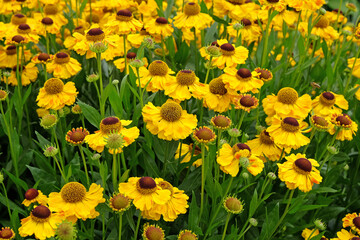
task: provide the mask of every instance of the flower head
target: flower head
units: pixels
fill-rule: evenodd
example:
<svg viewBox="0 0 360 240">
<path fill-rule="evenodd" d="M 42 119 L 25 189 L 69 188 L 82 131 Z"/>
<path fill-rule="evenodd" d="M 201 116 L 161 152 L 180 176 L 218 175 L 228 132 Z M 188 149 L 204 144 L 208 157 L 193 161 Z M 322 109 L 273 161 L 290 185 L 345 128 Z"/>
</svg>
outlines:
<svg viewBox="0 0 360 240">
<path fill-rule="evenodd" d="M 163 230 L 161 227 L 147 223 L 145 223 L 143 229 L 143 233 L 142 235 L 144 240 L 163 240 L 165 239 L 165 235 Z"/>
<path fill-rule="evenodd" d="M 81 127 L 79 128 L 73 129 L 67 132 L 66 137 L 66 141 L 71 144 L 76 145 L 81 145 L 84 141 L 85 137 L 90 133 L 86 130 Z"/>
<path fill-rule="evenodd" d="M 77 231 L 75 225 L 71 222 L 67 220 L 63 220 L 62 222 L 57 225 L 56 234 L 56 238 L 59 240 L 75 240 L 77 237 Z"/>
<path fill-rule="evenodd" d="M 223 206 L 227 212 L 234 214 L 238 214 L 242 212 L 244 209 L 243 203 L 239 199 L 234 196 L 229 196 L 223 200 Z"/>
<path fill-rule="evenodd" d="M 193 131 L 193 137 L 196 142 L 200 144 L 200 143 L 204 144 L 208 144 L 214 142 L 216 138 L 216 136 L 213 130 L 212 130 L 208 127 L 204 126 L 198 128 Z"/>
<path fill-rule="evenodd" d="M 131 200 L 129 198 L 124 195 L 120 193 L 116 194 L 113 194 L 109 201 L 109 205 L 112 210 L 119 213 L 122 213 L 130 208 L 131 204 Z"/>
</svg>

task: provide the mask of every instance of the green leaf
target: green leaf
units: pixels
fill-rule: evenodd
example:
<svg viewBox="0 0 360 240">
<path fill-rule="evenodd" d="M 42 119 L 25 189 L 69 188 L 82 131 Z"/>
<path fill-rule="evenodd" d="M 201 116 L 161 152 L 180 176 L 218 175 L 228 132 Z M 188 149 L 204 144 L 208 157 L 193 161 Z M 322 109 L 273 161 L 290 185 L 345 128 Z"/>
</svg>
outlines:
<svg viewBox="0 0 360 240">
<path fill-rule="evenodd" d="M 101 116 L 97 110 L 93 107 L 87 104 L 82 102 L 83 101 L 78 100 L 77 102 L 81 108 L 82 111 L 85 117 L 94 127 L 99 128 L 99 125 L 101 121 Z"/>
<path fill-rule="evenodd" d="M 9 205 L 11 210 L 15 210 L 17 211 L 24 216 L 28 215 L 27 214 L 26 211 L 25 211 L 19 207 L 19 206 L 9 199 L 6 199 L 5 196 L 4 197 L 2 193 L 0 193 L 0 203 L 1 203 L 5 206 L 7 206 L 7 201 L 9 201 Z M 5 209 L 1 210 L 4 211 L 4 210 Z"/>
<path fill-rule="evenodd" d="M 258 202 L 257 204 L 258 200 L 258 195 L 256 189 L 255 189 L 250 203 L 249 212 L 249 216 L 253 216 L 254 212 L 255 213 L 257 206 Z"/>
<path fill-rule="evenodd" d="M 18 178 L 9 172 L 5 169 L 3 169 L 3 170 L 15 184 L 21 186 L 26 192 L 29 189 L 27 183 L 21 179 L 19 178 Z"/>
<path fill-rule="evenodd" d="M 266 219 L 262 227 L 262 230 L 259 239 L 260 240 L 270 239 L 270 238 L 274 231 L 274 229 L 277 224 L 279 220 L 279 203 L 277 203 L 268 215 L 267 213 L 268 207 L 266 207 Z"/>
</svg>

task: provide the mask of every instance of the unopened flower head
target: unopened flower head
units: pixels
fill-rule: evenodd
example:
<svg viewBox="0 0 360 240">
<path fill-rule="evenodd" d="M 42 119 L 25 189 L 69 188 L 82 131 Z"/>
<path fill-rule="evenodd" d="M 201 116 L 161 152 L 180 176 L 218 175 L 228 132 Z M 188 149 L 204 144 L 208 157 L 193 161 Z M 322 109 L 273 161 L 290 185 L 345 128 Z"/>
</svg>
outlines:
<svg viewBox="0 0 360 240">
<path fill-rule="evenodd" d="M 230 128 L 232 129 L 228 129 L 228 131 L 227 131 L 230 136 L 230 137 L 234 137 L 236 138 L 240 136 L 241 135 L 241 131 L 236 128 Z"/>
<path fill-rule="evenodd" d="M 357 8 L 355 4 L 351 3 L 346 3 L 346 6 L 350 11 L 357 12 Z"/>
<path fill-rule="evenodd" d="M 56 115 L 52 114 L 48 114 L 44 116 L 43 116 L 40 121 L 40 125 L 45 129 L 49 129 L 53 127 L 57 122 L 57 120 L 58 120 Z"/>
<path fill-rule="evenodd" d="M 266 175 L 268 176 L 270 180 L 276 180 L 276 178 L 277 178 L 275 173 L 271 172 L 270 172 Z"/>
<path fill-rule="evenodd" d="M 221 49 L 215 45 L 211 45 L 207 47 L 206 46 L 205 50 L 207 54 L 213 57 L 218 57 L 222 55 Z"/>
<path fill-rule="evenodd" d="M 72 240 L 76 239 L 77 230 L 76 229 L 73 223 L 67 220 L 64 220 L 64 221 L 57 225 L 56 234 L 56 239 L 61 240 Z"/>
<path fill-rule="evenodd" d="M 239 199 L 235 196 L 229 196 L 224 200 L 223 205 L 223 206 L 227 212 L 234 214 L 238 214 L 242 212 L 244 210 L 244 206 L 241 200 Z"/>
<path fill-rule="evenodd" d="M 119 84 L 119 80 L 115 79 L 112 81 L 113 86 L 114 85 L 118 85 Z"/>
<path fill-rule="evenodd" d="M 92 157 L 91 155 L 91 159 L 94 160 L 98 160 L 102 157 L 101 156 L 99 153 L 95 153 Z"/>
<path fill-rule="evenodd" d="M 143 42 L 144 46 L 148 48 L 149 49 L 154 49 L 155 47 L 155 42 L 149 35 L 147 38 L 146 36 L 143 40 Z"/>
<path fill-rule="evenodd" d="M 326 228 L 326 224 L 320 219 L 316 219 L 314 222 L 314 223 L 316 227 L 317 228 L 322 231 L 324 231 Z"/>
<path fill-rule="evenodd" d="M 51 145 L 46 145 L 44 149 L 43 148 L 44 152 L 43 152 L 46 157 L 51 157 L 55 156 L 58 152 L 58 149 L 55 147 Z"/>
<path fill-rule="evenodd" d="M 139 68 L 143 66 L 144 66 L 144 62 L 140 59 L 135 59 L 133 60 L 129 63 L 132 67 Z"/>
<path fill-rule="evenodd" d="M 103 42 L 97 42 L 93 44 L 92 45 L 91 43 L 89 47 L 92 52 L 99 53 L 104 53 L 108 48 L 108 44 Z"/>
<path fill-rule="evenodd" d="M 90 74 L 92 75 L 88 75 L 86 78 L 87 81 L 90 82 L 94 82 L 98 80 L 99 79 L 99 75 L 95 74 Z"/>
<path fill-rule="evenodd" d="M 239 23 L 236 23 L 233 25 L 233 29 L 237 31 L 243 29 L 244 28 L 244 24 L 241 22 L 237 22 Z"/>
<path fill-rule="evenodd" d="M 259 224 L 258 223 L 257 219 L 253 218 L 250 218 L 249 221 L 250 224 L 255 227 Z"/>
</svg>

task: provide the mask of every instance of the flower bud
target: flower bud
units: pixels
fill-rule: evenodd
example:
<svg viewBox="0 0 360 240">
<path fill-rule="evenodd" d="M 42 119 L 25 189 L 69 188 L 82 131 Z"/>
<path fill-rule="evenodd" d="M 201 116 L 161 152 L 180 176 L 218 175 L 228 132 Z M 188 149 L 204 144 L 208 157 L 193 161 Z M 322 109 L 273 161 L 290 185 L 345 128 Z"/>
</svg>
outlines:
<svg viewBox="0 0 360 240">
<path fill-rule="evenodd" d="M 324 231 L 326 228 L 326 224 L 321 221 L 323 220 L 319 219 L 316 219 L 314 222 L 314 223 L 316 227 L 317 228 L 322 231 Z"/>
<path fill-rule="evenodd" d="M 276 180 L 276 178 L 277 178 L 275 173 L 271 172 L 270 171 L 267 175 L 270 180 Z"/>
<path fill-rule="evenodd" d="M 242 176 L 244 179 L 248 179 L 250 176 L 247 172 L 244 172 L 243 171 Z"/>
<path fill-rule="evenodd" d="M 213 57 L 218 57 L 222 55 L 221 49 L 215 45 L 211 45 L 207 47 L 206 46 L 205 50 L 207 54 Z"/>
<path fill-rule="evenodd" d="M 326 14 L 326 10 L 324 8 L 320 8 L 319 11 L 321 15 L 325 15 Z"/>
<path fill-rule="evenodd" d="M 11 72 L 7 71 L 5 71 L 4 70 L 3 75 L 7 78 L 11 76 Z"/>
<path fill-rule="evenodd" d="M 129 63 L 132 67 L 139 68 L 143 66 L 144 66 L 144 62 L 143 61 L 139 59 L 134 59 L 136 60 L 133 60 Z"/>
<path fill-rule="evenodd" d="M 3 176 L 2 172 L 0 172 L 0 184 L 2 184 L 4 180 L 4 174 Z"/>
<path fill-rule="evenodd" d="M 349 165 L 347 163 L 343 168 L 344 171 L 348 171 L 349 169 Z"/>
<path fill-rule="evenodd" d="M 118 85 L 119 84 L 119 80 L 115 79 L 112 81 L 113 86 L 114 85 Z"/>
<path fill-rule="evenodd" d="M 339 153 L 339 150 L 334 146 L 327 146 L 327 150 L 333 155 L 335 155 Z"/>
<path fill-rule="evenodd" d="M 241 166 L 245 168 L 247 168 L 250 164 L 249 159 L 246 157 L 240 157 L 239 161 Z"/>
<path fill-rule="evenodd" d="M 357 12 L 357 8 L 355 4 L 351 3 L 346 3 L 346 6 L 350 11 Z"/>
<path fill-rule="evenodd" d="M 253 218 L 250 218 L 249 221 L 250 224 L 255 227 L 259 224 L 258 223 L 257 219 Z"/>
<path fill-rule="evenodd" d="M 93 44 L 90 44 L 89 47 L 92 52 L 98 53 L 102 53 L 105 52 L 108 48 L 108 44 L 106 43 L 101 42 L 97 42 Z"/>
<path fill-rule="evenodd" d="M 155 41 L 149 36 L 150 37 L 145 37 L 143 40 L 143 42 L 144 46 L 148 48 L 149 49 L 154 49 L 155 47 Z"/>
<path fill-rule="evenodd" d="M 92 74 L 88 76 L 87 75 L 86 80 L 89 82 L 94 82 L 98 80 L 99 79 L 99 75 L 95 74 Z"/>
<path fill-rule="evenodd" d="M 95 161 L 95 160 L 99 160 L 101 157 L 102 156 L 98 153 L 96 153 L 90 158 Z"/>
<path fill-rule="evenodd" d="M 231 138 L 232 137 L 239 137 L 241 135 L 241 131 L 235 128 L 232 128 L 227 131 Z"/>
<path fill-rule="evenodd" d="M 46 157 L 51 157 L 55 156 L 58 152 L 58 149 L 55 147 L 50 145 L 46 145 L 43 153 Z"/>
</svg>

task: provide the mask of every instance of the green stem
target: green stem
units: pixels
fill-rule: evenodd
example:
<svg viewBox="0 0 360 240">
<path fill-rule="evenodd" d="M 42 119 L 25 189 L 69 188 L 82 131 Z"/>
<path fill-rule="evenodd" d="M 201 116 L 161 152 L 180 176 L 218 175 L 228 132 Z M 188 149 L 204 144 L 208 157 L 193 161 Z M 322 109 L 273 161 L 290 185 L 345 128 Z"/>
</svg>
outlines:
<svg viewBox="0 0 360 240">
<path fill-rule="evenodd" d="M 162 35 L 161 36 L 161 42 L 162 54 L 163 60 L 165 63 L 165 54 L 164 39 Z"/>
<path fill-rule="evenodd" d="M 100 90 L 100 96 L 99 100 L 100 104 L 100 112 L 103 119 L 105 115 L 105 102 L 103 100 L 103 84 L 102 75 L 101 58 L 101 53 L 96 53 L 97 59 L 97 65 L 99 74 Z"/>
<path fill-rule="evenodd" d="M 78 145 L 80 152 L 83 162 L 85 174 L 86 174 L 87 184 L 88 188 L 90 185 L 90 183 L 88 173 L 86 161 L 83 151 L 82 146 L 80 145 Z"/>
<path fill-rule="evenodd" d="M 49 55 L 50 53 L 50 48 L 49 44 L 50 46 L 49 39 L 49 34 L 46 30 L 45 40 L 46 38 L 46 50 Z"/>
<path fill-rule="evenodd" d="M 360 51 L 360 47 L 359 47 L 356 53 L 353 65 L 350 72 L 347 80 L 346 83 L 343 94 L 345 95 L 347 92 L 347 88 L 348 90 L 349 85 L 351 82 L 353 75 L 353 71 L 357 60 L 359 56 Z"/>
<path fill-rule="evenodd" d="M 228 225 L 231 215 L 230 211 L 227 215 L 227 216 L 224 229 L 221 240 L 224 240 L 226 235 L 226 232 Z"/>
<path fill-rule="evenodd" d="M 168 156 L 169 146 L 170 142 L 168 141 L 166 141 L 165 146 L 164 158 L 164 162 L 162 171 L 162 175 L 165 179 L 166 174 L 166 170 L 168 162 Z"/>
<path fill-rule="evenodd" d="M 15 226 L 15 224 L 14 224 L 12 216 L 9 202 L 7 194 L 7 191 L 5 186 L 3 182 L 1 183 L 3 187 L 4 193 L 6 199 L 6 203 L 8 211 L 9 216 L 12 226 Z"/>
<path fill-rule="evenodd" d="M 208 79 L 210 70 L 212 67 L 212 62 L 213 56 L 210 56 L 208 69 L 207 70 L 204 84 L 207 84 Z"/>
<path fill-rule="evenodd" d="M 202 176 L 201 183 L 201 198 L 199 218 L 199 222 L 201 221 L 201 217 L 203 212 L 204 202 L 204 190 L 206 179 L 206 174 L 205 170 L 206 165 L 205 158 L 205 151 L 206 149 L 204 144 L 201 144 L 201 150 L 202 166 L 202 173 L 201 178 Z"/>
<path fill-rule="evenodd" d="M 253 225 L 249 225 L 243 232 L 239 234 L 239 236 L 237 240 L 240 240 L 244 235 L 251 227 Z"/>
<path fill-rule="evenodd" d="M 128 170 L 126 164 L 124 153 L 125 152 L 121 152 L 121 156 L 122 164 L 125 172 L 126 171 Z"/>
<path fill-rule="evenodd" d="M 311 133 L 310 140 L 310 141 L 308 145 L 306 145 L 304 149 L 302 154 L 305 154 L 307 149 L 309 146 L 312 140 L 315 135 L 316 130 L 314 127 Z"/>
<path fill-rule="evenodd" d="M 139 94 L 141 109 L 143 108 L 143 93 L 141 87 L 141 83 L 140 79 L 139 68 L 136 68 L 137 75 L 138 81 Z"/>
<path fill-rule="evenodd" d="M 112 173 L 112 178 L 114 190 L 115 192 L 117 188 L 117 164 L 116 153 L 113 153 L 113 158 Z"/>
<path fill-rule="evenodd" d="M 217 157 L 219 157 L 220 153 L 220 143 L 222 131 L 221 129 L 218 129 L 217 144 Z M 218 183 L 219 179 L 219 174 L 220 170 L 219 166 L 218 166 L 216 161 L 214 161 L 215 175 L 215 179 Z"/>
<path fill-rule="evenodd" d="M 141 213 L 139 213 L 139 214 L 136 227 L 134 234 L 134 240 L 137 240 L 137 237 L 140 224 L 141 217 Z"/>
<path fill-rule="evenodd" d="M 261 67 L 264 68 L 267 61 L 268 51 L 267 52 L 268 47 L 269 37 L 269 31 L 270 23 L 272 22 L 268 22 L 266 26 L 265 34 L 264 39 L 264 44 L 262 56 L 261 61 Z M 270 8 L 268 11 L 268 21 L 270 21 L 272 11 Z"/>
<path fill-rule="evenodd" d="M 58 168 L 60 172 L 62 177 L 63 177 L 65 184 L 67 181 L 67 180 L 63 171 L 60 165 L 58 160 L 54 154 L 53 158 L 55 162 L 56 163 Z"/>
<path fill-rule="evenodd" d="M 195 74 L 198 75 L 199 67 L 198 57 L 197 50 L 197 41 L 196 30 L 194 26 L 193 30 L 194 34 L 194 46 L 195 62 Z"/>
<path fill-rule="evenodd" d="M 60 159 L 60 161 L 62 169 L 64 169 L 64 164 L 61 152 L 61 150 L 57 137 L 55 130 L 55 126 L 56 127 L 55 125 L 53 128 L 52 126 L 52 133 L 55 140 L 56 146 L 57 147 L 59 151 L 58 152 Z"/>
<path fill-rule="evenodd" d="M 17 86 L 19 101 L 20 99 L 20 112 L 18 122 L 19 120 L 18 127 L 19 135 L 20 137 L 20 132 L 22 123 L 23 111 L 22 91 L 22 84 L 21 77 L 19 69 L 20 65 L 20 48 L 17 44 L 16 48 L 17 60 L 16 71 L 16 75 L 18 86 Z"/>
<path fill-rule="evenodd" d="M 245 116 L 246 111 L 242 111 L 240 119 L 238 125 L 237 129 L 239 129 L 240 130 L 243 120 Z"/>
<path fill-rule="evenodd" d="M 306 240 L 310 240 L 312 236 L 315 232 L 317 229 L 315 227 L 309 236 Z"/>
<path fill-rule="evenodd" d="M 117 239 L 121 240 L 122 232 L 122 215 L 124 214 L 120 214 L 119 217 L 119 238 Z"/>
</svg>

